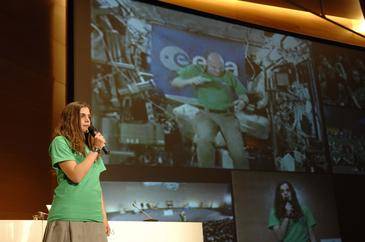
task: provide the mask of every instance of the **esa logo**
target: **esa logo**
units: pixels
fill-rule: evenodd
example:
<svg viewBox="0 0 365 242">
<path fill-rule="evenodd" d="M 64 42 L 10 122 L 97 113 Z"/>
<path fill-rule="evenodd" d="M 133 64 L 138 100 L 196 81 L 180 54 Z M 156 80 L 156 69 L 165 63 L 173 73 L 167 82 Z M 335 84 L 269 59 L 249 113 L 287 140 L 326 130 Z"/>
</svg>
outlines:
<svg viewBox="0 0 365 242">
<path fill-rule="evenodd" d="M 206 65 L 206 61 L 205 57 L 197 55 L 192 58 L 191 58 L 187 52 L 180 48 L 176 46 L 166 46 L 161 50 L 160 55 L 160 60 L 164 67 L 171 71 L 175 71 L 175 72 L 184 67 L 191 64 L 195 64 Z M 237 64 L 231 61 L 226 61 L 225 64 L 225 70 L 231 71 L 235 76 L 238 76 L 238 68 Z"/>
</svg>

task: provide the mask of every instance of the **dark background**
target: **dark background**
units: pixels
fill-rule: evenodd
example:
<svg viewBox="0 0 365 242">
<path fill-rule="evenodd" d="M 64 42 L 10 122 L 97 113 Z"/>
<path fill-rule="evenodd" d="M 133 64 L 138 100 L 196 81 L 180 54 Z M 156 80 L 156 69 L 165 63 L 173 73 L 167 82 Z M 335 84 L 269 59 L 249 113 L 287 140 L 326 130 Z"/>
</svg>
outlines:
<svg viewBox="0 0 365 242">
<path fill-rule="evenodd" d="M 31 0 L 20 3 L 11 1 L 1 2 L 0 15 L 0 27 L 1 31 L 0 46 L 0 92 L 1 112 L 0 171 L 0 189 L 1 193 L 0 206 L 0 219 L 31 219 L 33 214 L 39 210 L 44 210 L 46 202 L 51 199 L 51 175 L 47 151 L 51 133 L 52 111 L 52 85 L 53 79 L 51 71 L 52 66 L 50 45 L 51 41 L 50 26 L 51 7 L 48 0 Z"/>
<path fill-rule="evenodd" d="M 55 180 L 52 174 L 47 151 L 52 132 L 52 117 L 56 111 L 52 105 L 58 97 L 51 91 L 55 83 L 55 77 L 51 74 L 52 64 L 52 58 L 50 46 L 52 39 L 50 27 L 54 1 L 40 0 L 27 0 L 20 3 L 15 1 L 5 1 L 1 3 L 0 14 L 0 27 L 1 31 L 0 46 L 0 81 L 1 118 L 0 167 L 0 189 L 1 193 L 0 208 L 0 219 L 28 219 L 39 210 L 46 210 L 44 205 L 51 202 Z M 365 182 L 365 177 L 357 175 L 333 175 L 335 197 L 338 214 L 341 234 L 344 241 L 360 241 L 363 236 L 363 228 L 365 196 L 363 189 Z M 162 170 L 150 175 L 156 178 L 171 178 L 170 173 Z M 219 171 L 211 171 L 207 176 L 203 176 L 203 180 L 219 176 Z M 146 175 L 151 173 L 143 170 L 134 174 L 138 177 Z M 182 180 L 187 180 L 191 174 L 187 171 L 183 171 Z M 127 178 L 131 176 L 128 170 L 121 169 Z M 224 173 L 224 180 L 229 179 L 231 175 Z M 110 174 L 118 179 L 114 171 Z"/>
</svg>

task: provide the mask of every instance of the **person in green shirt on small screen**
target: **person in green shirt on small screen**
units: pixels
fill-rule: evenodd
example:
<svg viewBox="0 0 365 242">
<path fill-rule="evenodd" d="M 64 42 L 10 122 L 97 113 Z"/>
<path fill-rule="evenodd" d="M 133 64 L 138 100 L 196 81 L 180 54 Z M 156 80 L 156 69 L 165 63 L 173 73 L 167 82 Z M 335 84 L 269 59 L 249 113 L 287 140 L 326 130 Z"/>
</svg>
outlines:
<svg viewBox="0 0 365 242">
<path fill-rule="evenodd" d="M 306 207 L 299 204 L 296 193 L 292 184 L 286 181 L 283 181 L 277 185 L 275 195 L 274 208 L 270 211 L 269 219 L 268 228 L 273 231 L 278 241 L 289 242 L 315 242 L 316 240 L 315 235 L 313 230 L 316 223 L 311 211 Z"/>
<path fill-rule="evenodd" d="M 243 109 L 247 104 L 249 100 L 246 94 L 246 90 L 242 83 L 235 77 L 231 71 L 226 71 L 224 61 L 221 55 L 215 52 L 211 52 L 207 57 L 206 65 L 195 64 L 187 66 L 179 70 L 177 77 L 172 80 L 171 84 L 173 87 L 182 88 L 186 86 L 193 86 L 196 92 L 198 103 L 197 107 L 201 110 L 195 116 L 193 122 L 196 138 L 198 165 L 200 167 L 213 168 L 215 163 L 215 153 L 214 140 L 220 130 L 226 142 L 229 154 L 234 163 L 234 168 L 240 168 L 249 169 L 248 159 L 238 121 L 235 117 L 234 113 Z"/>
<path fill-rule="evenodd" d="M 54 137 L 50 145 L 49 149 L 52 165 L 56 172 L 58 185 L 55 190 L 52 205 L 48 217 L 47 225 L 43 239 L 43 242 L 107 242 L 107 237 L 110 233 L 110 229 L 107 218 L 104 203 L 99 177 L 101 172 L 106 169 L 101 158 L 100 150 L 104 147 L 106 142 L 103 136 L 97 131 L 94 138 L 87 130 L 91 125 L 91 109 L 88 104 L 79 102 L 72 102 L 66 106 L 62 112 Z"/>
</svg>

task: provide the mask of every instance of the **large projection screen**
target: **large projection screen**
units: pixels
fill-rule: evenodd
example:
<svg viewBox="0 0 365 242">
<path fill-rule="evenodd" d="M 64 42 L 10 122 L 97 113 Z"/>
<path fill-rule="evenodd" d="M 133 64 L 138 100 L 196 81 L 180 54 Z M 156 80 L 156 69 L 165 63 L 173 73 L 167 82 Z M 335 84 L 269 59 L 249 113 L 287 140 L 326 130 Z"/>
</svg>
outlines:
<svg viewBox="0 0 365 242">
<path fill-rule="evenodd" d="M 90 102 L 93 109 L 93 124 L 103 132 L 112 153 L 104 159 L 107 164 L 127 166 L 208 168 L 308 172 L 326 172 L 338 164 L 331 158 L 327 143 L 326 123 L 323 119 L 321 103 L 334 106 L 362 109 L 362 89 L 364 81 L 358 81 L 356 88 L 338 87 L 327 87 L 332 85 L 330 77 L 326 76 L 325 64 L 319 63 L 332 52 L 327 49 L 340 47 L 320 43 L 307 39 L 245 26 L 231 21 L 173 7 L 160 3 L 149 3 L 145 1 L 115 0 L 83 0 L 74 3 L 74 41 L 73 45 L 74 63 L 74 99 Z M 342 48 L 346 52 L 339 57 L 333 55 L 336 62 L 344 63 L 354 56 L 355 67 L 351 70 L 352 75 L 362 72 L 364 65 L 363 50 Z M 361 172 L 361 166 L 355 169 L 355 164 L 349 163 L 352 172 Z M 341 93 L 344 88 L 348 97 Z M 218 62 L 218 67 L 213 65 L 213 61 Z M 365 160 L 365 155 L 361 155 L 360 160 Z M 214 68 L 219 68 L 218 72 L 214 74 Z M 364 145 L 362 140 L 358 143 Z"/>
</svg>

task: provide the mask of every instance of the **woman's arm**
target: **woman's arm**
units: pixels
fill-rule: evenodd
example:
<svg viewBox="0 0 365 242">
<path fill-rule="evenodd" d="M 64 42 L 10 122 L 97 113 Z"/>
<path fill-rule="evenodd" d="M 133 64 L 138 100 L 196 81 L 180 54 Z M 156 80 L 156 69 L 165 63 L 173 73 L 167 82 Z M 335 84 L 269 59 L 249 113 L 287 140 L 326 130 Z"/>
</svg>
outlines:
<svg viewBox="0 0 365 242">
<path fill-rule="evenodd" d="M 93 164 L 96 159 L 97 159 L 99 154 L 98 152 L 90 151 L 89 153 L 84 160 L 80 163 L 76 163 L 76 161 L 72 160 L 62 161 L 64 162 L 59 163 L 59 165 L 62 170 L 71 181 L 75 183 L 80 183 L 87 173 Z M 105 140 L 101 134 L 97 133 L 94 138 L 94 147 L 101 149 L 105 144 Z"/>
<path fill-rule="evenodd" d="M 111 230 L 109 225 L 107 216 L 105 207 L 104 202 L 104 197 L 102 193 L 101 195 L 101 205 L 103 218 L 103 222 L 105 227 L 105 232 L 109 237 Z"/>
<path fill-rule="evenodd" d="M 282 241 L 286 234 L 287 229 L 289 222 L 289 218 L 285 217 L 287 218 L 284 218 L 280 225 L 277 225 L 273 227 L 273 230 L 278 240 L 278 241 Z"/>
<path fill-rule="evenodd" d="M 96 159 L 98 158 L 99 153 L 91 151 L 90 152 L 82 162 L 78 164 L 73 160 L 64 161 L 60 163 L 59 162 L 59 166 L 69 179 L 73 182 L 77 184 L 80 183 L 91 167 Z"/>
<path fill-rule="evenodd" d="M 314 233 L 313 228 L 310 228 L 309 230 L 310 242 L 316 242 L 315 234 Z"/>
</svg>

